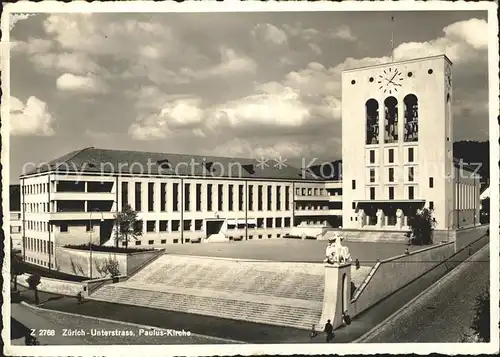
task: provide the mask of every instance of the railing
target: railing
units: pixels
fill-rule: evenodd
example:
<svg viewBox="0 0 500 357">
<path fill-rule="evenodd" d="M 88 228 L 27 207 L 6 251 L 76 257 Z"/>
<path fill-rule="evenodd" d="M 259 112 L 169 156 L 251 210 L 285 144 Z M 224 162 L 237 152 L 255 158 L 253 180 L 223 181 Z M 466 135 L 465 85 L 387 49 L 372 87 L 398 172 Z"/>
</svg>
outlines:
<svg viewBox="0 0 500 357">
<path fill-rule="evenodd" d="M 160 257 L 166 253 L 166 249 L 162 249 L 158 251 L 157 254 L 156 254 L 149 258 L 151 259 L 146 260 L 132 270 L 128 273 L 127 272 L 127 277 L 130 278 L 131 277 L 144 267 Z"/>
</svg>

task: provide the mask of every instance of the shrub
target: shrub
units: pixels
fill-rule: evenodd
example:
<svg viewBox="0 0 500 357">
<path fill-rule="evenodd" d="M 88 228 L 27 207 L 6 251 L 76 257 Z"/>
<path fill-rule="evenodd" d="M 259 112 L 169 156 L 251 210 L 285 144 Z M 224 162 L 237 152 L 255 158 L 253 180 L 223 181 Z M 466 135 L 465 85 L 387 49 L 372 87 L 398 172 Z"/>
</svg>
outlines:
<svg viewBox="0 0 500 357">
<path fill-rule="evenodd" d="M 92 251 L 98 252 L 121 253 L 132 253 L 136 252 L 151 251 L 155 249 L 149 248 L 142 249 L 138 248 L 130 248 L 120 247 L 106 246 L 96 245 L 92 244 Z M 80 250 L 89 251 L 89 244 L 87 243 L 88 244 L 76 245 L 69 245 L 63 246 L 66 248 Z"/>
<path fill-rule="evenodd" d="M 485 292 L 484 290 L 476 299 L 475 314 L 471 327 L 478 339 L 483 342 L 490 342 L 490 296 L 489 291 L 487 288 Z"/>
<path fill-rule="evenodd" d="M 410 240 L 410 243 L 416 245 L 428 245 L 432 244 L 433 232 L 434 228 L 437 223 L 433 216 L 433 211 L 425 208 L 418 212 L 415 216 L 410 218 L 408 223 L 411 229 L 407 236 Z"/>
</svg>

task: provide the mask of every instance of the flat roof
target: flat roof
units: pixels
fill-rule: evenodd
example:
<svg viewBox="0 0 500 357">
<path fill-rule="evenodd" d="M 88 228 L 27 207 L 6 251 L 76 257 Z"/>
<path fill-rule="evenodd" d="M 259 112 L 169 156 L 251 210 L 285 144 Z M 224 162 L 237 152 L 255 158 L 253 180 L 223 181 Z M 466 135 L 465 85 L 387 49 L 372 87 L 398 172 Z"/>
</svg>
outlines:
<svg viewBox="0 0 500 357">
<path fill-rule="evenodd" d="M 449 58 L 444 54 L 439 54 L 439 55 L 424 57 L 405 60 L 388 62 L 386 63 L 382 63 L 374 65 L 365 66 L 353 68 L 342 70 L 342 73 L 346 72 L 355 71 L 363 69 L 377 68 L 382 67 L 390 66 L 398 64 L 402 64 L 422 61 L 432 59 L 444 57 L 447 62 L 451 65 L 453 65 L 453 64 Z"/>
</svg>

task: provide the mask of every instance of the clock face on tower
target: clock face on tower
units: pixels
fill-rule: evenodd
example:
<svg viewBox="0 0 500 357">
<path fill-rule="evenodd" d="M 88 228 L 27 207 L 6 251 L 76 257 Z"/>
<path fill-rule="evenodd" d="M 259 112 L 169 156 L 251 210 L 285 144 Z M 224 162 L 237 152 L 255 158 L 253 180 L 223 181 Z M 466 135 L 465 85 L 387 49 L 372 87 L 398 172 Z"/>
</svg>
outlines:
<svg viewBox="0 0 500 357">
<path fill-rule="evenodd" d="M 378 77 L 378 82 L 380 86 L 379 89 L 384 91 L 385 94 L 391 94 L 397 92 L 402 86 L 403 77 L 403 73 L 394 68 L 388 68 L 383 70 L 383 71 Z"/>
<path fill-rule="evenodd" d="M 451 90 L 452 84 L 451 70 L 449 66 L 448 65 L 445 69 L 445 84 L 446 88 L 449 92 L 450 88 Z"/>
</svg>

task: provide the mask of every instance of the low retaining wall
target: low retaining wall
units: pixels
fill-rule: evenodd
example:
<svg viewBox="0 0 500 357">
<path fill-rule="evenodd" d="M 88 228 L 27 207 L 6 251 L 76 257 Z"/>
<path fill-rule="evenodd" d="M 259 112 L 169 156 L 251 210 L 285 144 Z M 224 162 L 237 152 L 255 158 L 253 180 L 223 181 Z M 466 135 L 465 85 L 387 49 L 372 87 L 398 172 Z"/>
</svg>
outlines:
<svg viewBox="0 0 500 357">
<path fill-rule="evenodd" d="M 351 303 L 351 315 L 354 316 L 369 308 L 379 301 L 406 285 L 453 255 L 454 251 L 454 244 L 450 242 L 422 249 L 421 250 L 388 259 L 377 263 L 369 274 L 367 279 L 356 293 Z"/>
<path fill-rule="evenodd" d="M 94 251 L 90 252 L 86 250 L 82 250 L 63 247 L 56 248 L 55 265 L 55 270 L 64 273 L 83 277 L 102 278 L 110 277 L 108 273 L 104 270 L 105 264 L 109 259 L 114 260 L 118 263 L 119 274 L 124 275 L 134 272 L 156 256 L 164 254 L 165 250 L 161 249 L 149 251 L 144 251 L 129 253 L 122 253 Z M 90 266 L 90 254 L 93 258 Z M 92 275 L 91 272 L 91 264 L 92 266 Z"/>
<path fill-rule="evenodd" d="M 38 286 L 38 290 L 40 291 L 57 294 L 71 296 L 75 296 L 83 290 L 82 283 L 46 278 L 41 277 L 41 281 Z M 29 287 L 27 280 L 30 274 L 24 274 L 17 277 L 17 283 L 22 286 Z"/>
<path fill-rule="evenodd" d="M 482 225 L 478 226 L 469 228 L 456 231 L 455 236 L 455 251 L 457 252 L 467 246 L 476 241 L 480 237 L 486 234 L 488 229 L 489 229 L 489 225 Z"/>
<path fill-rule="evenodd" d="M 351 307 L 350 314 L 354 317 L 377 303 L 381 300 L 425 274 L 436 269 L 441 269 L 436 275 L 437 279 L 448 271 L 454 268 L 470 256 L 486 245 L 489 241 L 489 236 L 482 233 L 486 231 L 486 228 L 473 227 L 458 234 L 461 249 L 457 249 L 456 242 L 443 243 L 404 255 L 399 256 L 378 262 L 372 269 L 365 280 L 355 294 L 351 302 Z"/>
</svg>

